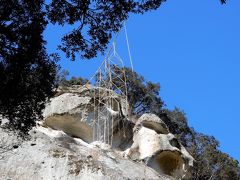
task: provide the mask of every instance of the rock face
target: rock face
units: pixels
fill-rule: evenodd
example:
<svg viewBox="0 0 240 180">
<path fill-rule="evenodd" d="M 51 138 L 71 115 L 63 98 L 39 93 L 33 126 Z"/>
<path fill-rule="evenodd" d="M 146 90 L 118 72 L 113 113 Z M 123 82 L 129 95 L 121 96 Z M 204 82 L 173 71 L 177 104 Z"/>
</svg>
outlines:
<svg viewBox="0 0 240 180">
<path fill-rule="evenodd" d="M 139 160 L 144 160 L 148 166 L 156 170 L 157 172 L 169 175 L 177 179 L 189 178 L 190 174 L 190 170 L 193 165 L 194 158 L 189 154 L 186 150 L 178 141 L 173 134 L 169 133 L 169 131 L 165 124 L 160 118 L 153 114 L 143 114 L 139 119 L 136 124 L 134 128 L 133 144 L 130 148 L 126 150 L 126 155 L 132 159 Z"/>
<path fill-rule="evenodd" d="M 0 130 L 0 151 L 1 149 L 1 142 L 15 142 L 11 149 L 11 144 L 7 144 L 7 151 L 1 151 L 0 162 L 0 179 L 23 180 L 33 179 L 62 180 L 71 179 L 96 180 L 105 180 L 109 179 L 113 180 L 130 179 L 136 180 L 141 179 L 150 179 L 148 180 L 161 179 L 165 180 L 172 179 L 189 179 L 191 174 L 191 169 L 193 165 L 193 158 L 169 131 L 166 125 L 160 118 L 153 114 L 144 114 L 136 121 L 131 119 L 128 108 L 127 100 L 123 97 L 110 90 L 98 87 L 88 86 L 75 86 L 75 87 L 64 89 L 60 89 L 57 96 L 51 99 L 43 113 L 44 119 L 30 134 L 30 140 L 26 141 L 19 145 L 13 137 Z M 2 136 L 5 140 L 1 141 Z"/>
<path fill-rule="evenodd" d="M 62 89 L 58 90 L 60 95 L 52 99 L 47 105 L 43 113 L 44 119 L 44 124 L 47 126 L 57 130 L 61 130 L 70 135 L 76 137 L 80 138 L 85 141 L 89 143 L 96 141 L 101 141 L 110 144 L 114 147 L 119 147 L 123 148 L 128 145 L 133 135 L 131 129 L 125 129 L 124 126 L 133 126 L 133 123 L 127 119 L 128 115 L 128 103 L 124 98 L 110 90 L 98 87 L 90 86 L 89 87 L 83 86 L 76 86 L 71 88 Z"/>
<path fill-rule="evenodd" d="M 52 130 L 48 128 L 39 127 L 31 132 L 31 139 L 22 143 L 18 148 L 5 152 L 3 157 L 0 161 L 0 180 L 5 180 L 9 179 L 14 180 L 79 180 L 129 180 L 127 179 L 135 180 L 139 179 L 164 180 L 171 180 L 172 178 L 163 174 L 159 174 L 152 169 L 148 167 L 143 163 L 137 163 L 123 157 L 120 151 L 110 149 L 107 145 L 99 143 L 88 144 L 80 140 L 81 139 L 71 137 L 60 131 Z"/>
</svg>

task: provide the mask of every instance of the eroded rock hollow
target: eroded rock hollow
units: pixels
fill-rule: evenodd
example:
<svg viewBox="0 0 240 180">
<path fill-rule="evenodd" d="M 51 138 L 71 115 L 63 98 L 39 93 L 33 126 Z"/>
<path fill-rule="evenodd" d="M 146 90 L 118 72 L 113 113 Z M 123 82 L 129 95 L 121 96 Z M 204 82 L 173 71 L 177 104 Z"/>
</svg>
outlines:
<svg viewBox="0 0 240 180">
<path fill-rule="evenodd" d="M 135 161 L 141 161 L 159 173 L 168 175 L 178 179 L 189 178 L 191 174 L 190 172 L 193 165 L 193 158 L 179 142 L 174 135 L 170 133 L 165 123 L 157 116 L 153 114 L 144 114 L 134 123 L 129 113 L 127 100 L 119 95 L 107 89 L 101 88 L 101 94 L 105 94 L 106 96 L 98 95 L 99 87 L 73 87 L 63 90 L 59 90 L 60 95 L 52 99 L 45 109 L 44 114 L 45 117 L 44 124 L 54 129 L 61 130 L 70 135 L 80 138 L 88 143 L 99 141 L 109 144 L 114 148 L 117 148 L 122 150 L 125 157 Z"/>
<path fill-rule="evenodd" d="M 28 141 L 20 142 L 11 136 L 0 129 L 0 142 L 8 142 L 9 150 L 0 154 L 0 179 L 24 180 L 28 179 L 71 180 L 77 179 L 90 180 L 102 180 L 149 179 L 154 180 L 161 179 L 165 180 L 178 179 L 189 179 L 191 175 L 191 169 L 193 166 L 193 158 L 181 144 L 174 135 L 170 133 L 165 123 L 157 116 L 153 114 L 144 114 L 138 118 L 131 116 L 127 99 L 123 96 L 117 94 L 111 90 L 92 86 L 74 86 L 69 88 L 59 89 L 56 95 L 47 105 L 43 113 L 44 117 L 37 127 L 30 131 L 30 138 Z"/>
</svg>

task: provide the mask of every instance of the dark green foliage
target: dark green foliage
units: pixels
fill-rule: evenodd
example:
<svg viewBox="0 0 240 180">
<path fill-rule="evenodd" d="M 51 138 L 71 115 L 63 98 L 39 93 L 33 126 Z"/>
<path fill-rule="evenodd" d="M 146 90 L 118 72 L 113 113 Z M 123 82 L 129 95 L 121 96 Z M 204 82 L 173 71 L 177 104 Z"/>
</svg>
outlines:
<svg viewBox="0 0 240 180">
<path fill-rule="evenodd" d="M 183 112 L 177 108 L 171 111 L 170 110 L 166 110 L 162 113 L 159 114 L 162 120 L 168 125 L 170 132 L 176 135 L 180 141 L 187 149 L 192 155 L 195 159 L 195 162 L 193 171 L 193 175 L 192 180 L 208 180 L 210 179 L 215 180 L 240 180 L 240 170 L 239 163 L 228 155 L 224 153 L 219 150 L 219 142 L 212 136 L 208 136 L 197 132 L 193 129 L 188 126 L 187 119 L 184 112 Z"/>
<path fill-rule="evenodd" d="M 68 57 L 74 58 L 77 51 L 85 58 L 95 57 L 98 51 L 103 53 L 113 33 L 117 32 L 120 28 L 123 20 L 127 19 L 130 12 L 135 13 L 141 13 L 159 7 L 163 0 L 148 0 L 139 2 L 135 2 L 130 0 L 118 1 L 88 0 L 84 1 L 80 0 L 52 0 L 47 7 L 44 0 L 1 0 L 0 3 L 0 113 L 10 120 L 9 127 L 13 129 L 18 129 L 25 134 L 35 124 L 35 120 L 41 117 L 41 111 L 44 107 L 45 101 L 52 96 L 52 91 L 55 85 L 56 79 L 56 67 L 55 62 L 56 56 L 50 57 L 45 50 L 45 42 L 42 36 L 44 29 L 49 22 L 62 24 L 69 24 L 80 23 L 79 27 L 63 37 L 61 49 L 65 52 Z M 85 80 L 73 78 L 69 83 L 72 84 L 81 84 Z"/>
<path fill-rule="evenodd" d="M 123 81 L 122 80 L 126 79 L 127 94 L 129 103 L 130 104 L 132 113 L 137 114 L 135 115 L 140 115 L 144 113 L 159 113 L 159 112 L 164 104 L 159 95 L 160 88 L 160 84 L 151 82 L 152 81 L 146 81 L 143 76 L 140 75 L 135 72 L 131 72 L 133 71 L 131 69 L 126 67 L 122 69 L 116 66 L 112 66 L 113 75 L 112 80 L 113 82 L 116 86 L 121 88 L 122 92 L 126 91 L 124 90 L 125 85 Z M 125 78 L 124 76 L 121 72 L 125 71 Z"/>
<path fill-rule="evenodd" d="M 87 79 L 79 77 L 74 77 L 74 76 L 69 79 L 71 80 L 68 80 L 68 86 L 77 85 L 84 85 L 89 81 Z"/>
<path fill-rule="evenodd" d="M 159 95 L 160 85 L 145 81 L 143 77 L 135 72 L 128 68 L 120 69 L 115 66 L 111 68 L 114 70 L 113 82 L 120 87 L 123 82 L 114 76 L 119 76 L 121 71 L 125 70 L 127 84 L 128 96 L 129 102 L 132 107 L 132 111 L 139 115 L 143 113 L 149 112 L 153 113 L 158 114 L 161 119 L 166 123 L 168 127 L 170 132 L 174 134 L 181 143 L 181 144 L 185 146 L 192 156 L 194 157 L 195 161 L 192 180 L 210 180 L 208 179 L 217 180 L 240 180 L 240 170 L 239 163 L 228 155 L 224 153 L 219 150 L 219 143 L 214 137 L 205 135 L 197 132 L 192 128 L 189 127 L 185 113 L 176 107 L 174 110 L 162 109 L 163 103 Z M 121 79 L 125 78 L 122 75 Z"/>
<path fill-rule="evenodd" d="M 73 25 L 73 24 L 78 25 L 74 30 L 70 32 L 62 38 L 62 44 L 58 47 L 65 52 L 67 57 L 71 57 L 74 61 L 76 57 L 76 52 L 80 54 L 82 58 L 90 59 L 96 56 L 98 52 L 104 52 L 109 41 L 112 37 L 112 34 L 118 32 L 122 25 L 123 21 L 127 19 L 130 13 L 142 14 L 148 11 L 155 10 L 160 7 L 161 4 L 167 0 L 99 0 L 52 0 L 47 7 L 48 17 L 51 23 L 56 23 L 62 25 L 68 24 Z M 227 0 L 220 0 L 223 5 Z"/>
<path fill-rule="evenodd" d="M 225 4 L 226 2 L 226 0 L 220 0 L 222 4 Z"/>
<path fill-rule="evenodd" d="M 74 77 L 74 76 L 69 79 L 68 81 L 67 78 L 68 74 L 69 76 L 69 72 L 65 70 L 61 71 L 59 74 L 58 72 L 57 83 L 56 81 L 57 86 L 68 87 L 75 85 L 85 85 L 88 81 L 87 79 L 80 77 Z"/>
<path fill-rule="evenodd" d="M 44 18 L 45 13 L 42 10 L 43 1 L 39 0 L 31 0 L 27 1 L 19 0 L 1 0 L 0 7 L 0 113 L 10 120 L 9 125 L 11 129 L 19 129 L 24 135 L 31 127 L 35 125 L 35 120 L 41 116 L 41 112 L 44 107 L 45 100 L 52 95 L 52 91 L 56 68 L 54 58 L 47 55 L 44 47 L 45 43 L 42 36 L 43 31 L 47 23 Z"/>
<path fill-rule="evenodd" d="M 57 23 L 61 25 L 68 24 L 79 24 L 77 28 L 70 32 L 62 38 L 62 45 L 58 46 L 65 52 L 67 57 L 71 57 L 72 60 L 75 60 L 76 53 L 80 53 L 82 58 L 90 59 L 96 56 L 98 52 L 104 52 L 108 43 L 112 36 L 112 34 L 118 32 L 122 25 L 123 21 L 127 19 L 130 13 L 143 13 L 150 10 L 156 9 L 166 0 L 146 0 L 142 1 L 134 0 L 108 0 L 110 1 L 102 0 L 85 0 L 87 1 L 79 0 L 52 0 L 48 7 L 47 5 L 48 12 L 48 16 L 49 20 L 53 23 Z"/>
<path fill-rule="evenodd" d="M 69 71 L 65 70 L 61 70 L 60 67 L 57 72 L 56 77 L 55 83 L 57 87 L 60 86 L 66 86 L 64 85 L 68 83 L 66 83 L 67 81 L 67 76 L 69 76 Z"/>
<path fill-rule="evenodd" d="M 115 66 L 112 67 L 113 73 L 113 81 L 118 87 L 122 85 L 123 82 L 117 77 L 122 74 L 121 71 L 125 70 L 126 77 L 128 96 L 129 101 L 133 112 L 138 115 L 148 112 L 158 114 L 161 119 L 166 123 L 171 133 L 173 133 L 181 143 L 181 144 L 185 146 L 190 153 L 195 159 L 195 163 L 193 171 L 193 180 L 210 180 L 208 179 L 217 180 L 239 180 L 240 176 L 240 170 L 239 163 L 228 155 L 224 153 L 219 150 L 219 143 L 214 137 L 205 135 L 197 132 L 192 128 L 189 127 L 186 116 L 184 112 L 177 108 L 170 110 L 166 109 L 162 110 L 163 103 L 159 95 L 160 85 L 145 81 L 143 77 L 130 69 L 126 68 L 121 69 Z M 123 74 L 120 79 L 124 79 Z"/>
<path fill-rule="evenodd" d="M 19 129 L 25 133 L 35 124 L 35 120 L 41 116 L 41 111 L 44 106 L 44 102 L 52 95 L 52 90 L 55 84 L 56 70 L 55 60 L 56 56 L 50 57 L 45 50 L 45 44 L 42 35 L 47 23 L 57 23 L 62 25 L 67 24 L 73 25 L 80 24 L 77 28 L 70 32 L 62 38 L 62 45 L 59 46 L 66 54 L 74 60 L 77 52 L 84 58 L 89 59 L 97 55 L 98 51 L 103 53 L 113 33 L 115 33 L 121 28 L 123 20 L 127 19 L 130 13 L 141 13 L 156 9 L 166 0 L 146 0 L 142 1 L 134 0 L 111 0 L 107 1 L 103 0 L 51 0 L 47 6 L 44 0 L 0 0 L 0 113 L 10 119 L 10 126 L 14 129 Z M 141 98 L 144 102 L 137 102 L 135 97 L 132 99 L 136 106 L 140 107 L 137 113 L 146 112 L 150 111 L 149 106 L 156 111 L 156 107 L 161 106 L 161 102 L 157 99 L 155 100 L 156 104 L 150 102 L 154 97 L 157 92 L 157 85 L 150 82 L 146 82 L 143 88 L 143 91 L 147 89 L 151 92 L 149 97 L 144 96 L 145 92 L 141 92 L 143 96 Z M 85 80 L 73 78 L 70 83 L 82 84 Z M 220 1 L 225 4 L 225 0 Z"/>
<path fill-rule="evenodd" d="M 164 110 L 158 114 L 161 119 L 166 123 L 171 133 L 175 134 L 177 137 L 185 147 L 191 147 L 195 144 L 193 144 L 194 140 L 194 132 L 188 125 L 188 123 L 184 112 L 177 108 L 175 108 L 175 109 L 171 111 L 167 109 Z"/>
<path fill-rule="evenodd" d="M 239 163 L 228 155 L 222 152 L 218 149 L 219 145 L 219 142 L 212 136 L 208 136 L 200 133 L 196 133 L 195 136 L 196 146 L 192 152 L 195 158 L 196 162 L 195 171 L 194 169 L 193 178 L 196 179 L 203 179 L 224 180 L 239 180 L 240 176 L 240 170 Z"/>
</svg>

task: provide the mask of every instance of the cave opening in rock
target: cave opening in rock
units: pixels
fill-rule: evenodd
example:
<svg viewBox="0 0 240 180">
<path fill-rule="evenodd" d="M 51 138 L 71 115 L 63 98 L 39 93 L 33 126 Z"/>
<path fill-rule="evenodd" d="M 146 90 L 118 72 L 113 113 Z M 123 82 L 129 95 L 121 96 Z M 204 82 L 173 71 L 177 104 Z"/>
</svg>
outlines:
<svg viewBox="0 0 240 180">
<path fill-rule="evenodd" d="M 164 151 L 160 153 L 151 158 L 148 164 L 148 165 L 154 169 L 158 172 L 173 176 L 177 174 L 177 172 L 179 172 L 183 166 L 184 162 L 182 158 L 179 153 L 180 152 L 174 151 L 175 152 L 169 151 Z"/>
<path fill-rule="evenodd" d="M 55 115 L 46 119 L 45 120 L 45 124 L 53 129 L 61 130 L 70 135 L 81 139 L 88 143 L 90 143 L 93 141 L 93 137 L 92 128 L 86 123 L 79 120 L 71 115 L 67 114 L 63 115 Z"/>
</svg>

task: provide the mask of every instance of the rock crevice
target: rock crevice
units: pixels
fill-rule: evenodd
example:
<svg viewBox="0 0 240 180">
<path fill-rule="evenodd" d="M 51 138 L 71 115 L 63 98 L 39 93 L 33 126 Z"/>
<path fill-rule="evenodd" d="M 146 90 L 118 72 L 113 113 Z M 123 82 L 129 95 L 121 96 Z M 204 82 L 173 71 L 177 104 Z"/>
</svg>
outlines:
<svg viewBox="0 0 240 180">
<path fill-rule="evenodd" d="M 58 94 L 47 104 L 43 113 L 44 119 L 39 123 L 40 125 L 30 132 L 30 140 L 23 142 L 22 145 L 15 149 L 14 148 L 4 154 L 4 161 L 0 162 L 0 172 L 3 179 L 18 179 L 22 180 L 29 179 L 63 179 L 61 180 L 72 179 L 102 180 L 109 179 L 161 179 L 165 180 L 176 179 L 189 179 L 191 175 L 191 171 L 194 159 L 181 144 L 174 135 L 170 133 L 165 123 L 157 116 L 153 114 L 143 114 L 137 121 L 132 119 L 130 114 L 128 103 L 125 98 L 107 89 L 97 87 L 76 86 L 58 90 Z M 1 131 L 2 137 L 12 137 Z M 96 91 L 102 93 L 102 95 L 97 95 Z"/>
</svg>

